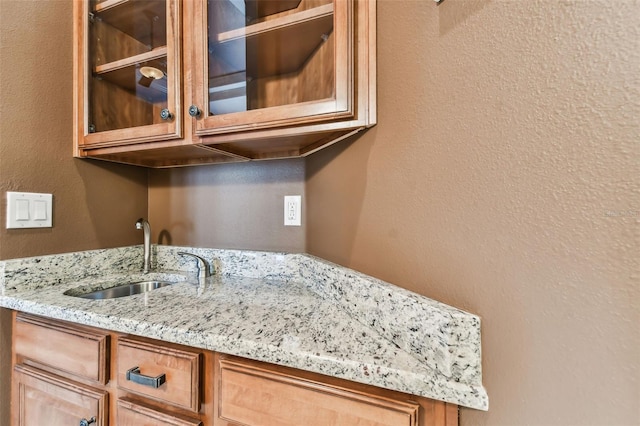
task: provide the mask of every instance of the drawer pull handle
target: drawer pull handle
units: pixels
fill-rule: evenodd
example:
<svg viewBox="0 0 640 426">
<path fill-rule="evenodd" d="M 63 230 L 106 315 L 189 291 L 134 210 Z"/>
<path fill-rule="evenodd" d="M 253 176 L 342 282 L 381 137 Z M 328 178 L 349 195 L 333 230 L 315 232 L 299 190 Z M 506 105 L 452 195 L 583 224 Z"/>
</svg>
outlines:
<svg viewBox="0 0 640 426">
<path fill-rule="evenodd" d="M 166 382 L 166 376 L 164 373 L 158 376 L 154 377 L 147 376 L 140 374 L 140 370 L 137 366 L 130 369 L 126 371 L 126 380 L 131 381 L 135 383 L 154 388 L 159 388 L 162 384 Z"/>
<path fill-rule="evenodd" d="M 97 418 L 93 417 L 92 418 L 88 420 L 84 418 L 80 420 L 79 425 L 80 426 L 88 426 L 91 424 L 96 423 L 96 419 Z"/>
</svg>

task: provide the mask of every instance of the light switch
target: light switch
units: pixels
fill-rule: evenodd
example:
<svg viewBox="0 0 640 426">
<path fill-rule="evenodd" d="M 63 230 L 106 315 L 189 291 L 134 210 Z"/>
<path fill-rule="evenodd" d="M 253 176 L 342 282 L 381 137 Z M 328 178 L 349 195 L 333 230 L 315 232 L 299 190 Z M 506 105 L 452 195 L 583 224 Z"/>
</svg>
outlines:
<svg viewBox="0 0 640 426">
<path fill-rule="evenodd" d="M 16 215 L 15 219 L 19 221 L 24 221 L 29 220 L 29 201 L 25 199 L 17 199 L 16 202 Z"/>
<path fill-rule="evenodd" d="M 48 219 L 47 218 L 47 205 L 46 201 L 40 200 L 34 200 L 33 205 L 34 203 L 34 220 L 40 221 Z"/>
<path fill-rule="evenodd" d="M 53 198 L 52 194 L 17 192 L 6 192 L 7 199 L 6 224 L 7 229 L 18 228 L 35 228 L 52 227 L 52 204 Z"/>
</svg>

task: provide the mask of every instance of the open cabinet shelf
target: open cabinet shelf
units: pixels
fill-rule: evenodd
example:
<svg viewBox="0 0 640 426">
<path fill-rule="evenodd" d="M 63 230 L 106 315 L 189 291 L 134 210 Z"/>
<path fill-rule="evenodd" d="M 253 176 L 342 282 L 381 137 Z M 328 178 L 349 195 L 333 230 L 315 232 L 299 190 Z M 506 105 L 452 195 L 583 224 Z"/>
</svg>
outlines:
<svg viewBox="0 0 640 426">
<path fill-rule="evenodd" d="M 153 61 L 157 61 L 162 59 L 166 60 L 167 54 L 167 50 L 166 45 L 147 52 L 116 61 L 101 65 L 96 66 L 95 73 L 99 75 L 106 75 L 117 70 L 131 67 L 144 62 Z M 163 69 L 163 72 L 166 72 L 166 64 Z"/>
<path fill-rule="evenodd" d="M 246 59 L 251 58 L 246 65 L 247 76 L 252 79 L 281 74 L 286 74 L 299 70 L 309 57 L 326 39 L 333 29 L 333 4 L 327 4 L 322 6 L 230 31 L 219 34 L 216 54 L 232 63 L 232 69 L 239 70 Z M 234 52 L 244 52 L 237 45 L 246 43 L 246 55 L 234 62 Z M 283 44 L 287 46 L 285 54 L 281 53 Z"/>
<path fill-rule="evenodd" d="M 166 22 L 166 9 L 165 2 L 154 0 L 105 0 L 95 4 L 94 14 L 96 18 L 106 23 L 124 33 L 143 44 L 152 48 L 166 43 L 166 26 L 157 23 Z"/>
<path fill-rule="evenodd" d="M 165 46 L 151 51 L 106 64 L 97 66 L 95 70 L 95 75 L 128 91 L 139 94 L 141 98 L 153 103 L 160 102 L 166 102 L 167 92 L 166 77 L 157 80 L 147 79 L 141 75 L 140 68 L 146 66 L 155 68 L 166 74 L 167 70 L 167 48 Z"/>
<path fill-rule="evenodd" d="M 289 10 L 297 8 L 301 1 L 302 0 L 245 0 L 245 5 L 247 20 L 250 21 L 262 18 Z"/>
</svg>

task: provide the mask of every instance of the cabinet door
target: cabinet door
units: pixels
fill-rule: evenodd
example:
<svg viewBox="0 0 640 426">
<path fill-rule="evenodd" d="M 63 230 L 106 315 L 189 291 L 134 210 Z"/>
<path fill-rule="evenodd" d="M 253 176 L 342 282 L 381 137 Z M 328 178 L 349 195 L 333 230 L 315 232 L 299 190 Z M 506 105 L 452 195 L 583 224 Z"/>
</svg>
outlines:
<svg viewBox="0 0 640 426">
<path fill-rule="evenodd" d="M 100 147 L 181 137 L 180 51 L 181 9 L 179 0 L 82 0 L 74 3 L 76 47 L 75 67 L 76 85 L 76 147 Z"/>
<path fill-rule="evenodd" d="M 27 366 L 17 365 L 14 370 L 13 393 L 13 425 L 18 426 L 68 425 L 79 425 L 83 419 L 95 426 L 107 426 L 107 413 L 108 393 L 81 385 Z"/>
<path fill-rule="evenodd" d="M 420 407 L 416 402 L 387 398 L 337 387 L 287 374 L 250 361 L 221 359 L 217 366 L 216 400 L 217 416 L 214 421 L 215 426 L 237 425 L 264 426 L 334 426 L 349 425 L 372 426 L 417 426 Z"/>
<path fill-rule="evenodd" d="M 191 17 L 194 34 L 194 100 L 190 113 L 197 115 L 196 134 L 202 135 L 261 129 L 352 118 L 354 114 L 353 109 L 354 0 L 208 0 L 194 4 Z"/>
</svg>

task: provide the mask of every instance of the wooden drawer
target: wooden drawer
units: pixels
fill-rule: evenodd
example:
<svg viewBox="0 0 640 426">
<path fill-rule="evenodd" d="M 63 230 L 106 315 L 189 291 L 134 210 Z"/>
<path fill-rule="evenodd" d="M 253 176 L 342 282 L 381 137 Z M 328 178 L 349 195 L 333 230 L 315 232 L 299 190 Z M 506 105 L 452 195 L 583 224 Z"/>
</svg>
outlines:
<svg viewBox="0 0 640 426">
<path fill-rule="evenodd" d="M 119 338 L 117 346 L 117 382 L 119 387 L 129 392 L 147 397 L 160 402 L 167 403 L 195 412 L 199 412 L 200 404 L 200 356 L 199 352 L 183 349 L 170 348 L 163 345 L 152 344 L 132 338 Z"/>
<path fill-rule="evenodd" d="M 109 343 L 109 335 L 105 332 L 51 320 L 45 320 L 25 314 L 17 314 L 14 331 L 14 349 L 17 356 L 21 358 L 21 362 L 67 377 L 92 381 L 105 385 L 109 377 L 108 363 Z"/>
<path fill-rule="evenodd" d="M 192 419 L 185 417 L 156 410 L 152 408 L 134 402 L 125 398 L 117 400 L 117 405 L 116 424 L 119 426 L 137 426 L 142 425 L 165 426 L 202 426 L 202 422 L 196 419 Z"/>
<path fill-rule="evenodd" d="M 95 419 L 92 426 L 108 426 L 108 393 L 103 390 L 97 389 L 71 381 L 25 365 L 18 365 L 14 367 L 13 380 L 13 391 L 12 395 L 13 405 L 12 413 L 13 417 L 12 425 L 78 425 L 82 419 Z"/>
<path fill-rule="evenodd" d="M 378 426 L 419 426 L 418 419 L 420 405 L 416 402 L 392 399 L 343 388 L 305 379 L 250 361 L 220 358 L 217 367 L 216 399 L 217 411 L 216 425 L 233 425 L 237 424 L 254 426 L 289 425 L 321 426 L 340 425 Z"/>
</svg>

